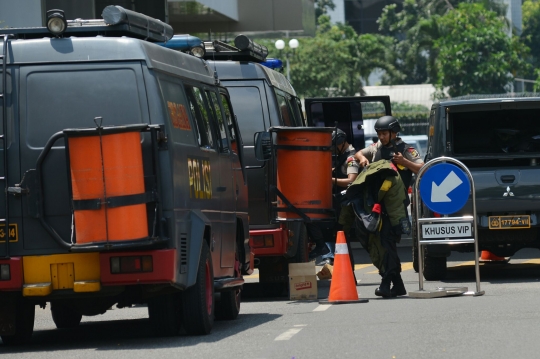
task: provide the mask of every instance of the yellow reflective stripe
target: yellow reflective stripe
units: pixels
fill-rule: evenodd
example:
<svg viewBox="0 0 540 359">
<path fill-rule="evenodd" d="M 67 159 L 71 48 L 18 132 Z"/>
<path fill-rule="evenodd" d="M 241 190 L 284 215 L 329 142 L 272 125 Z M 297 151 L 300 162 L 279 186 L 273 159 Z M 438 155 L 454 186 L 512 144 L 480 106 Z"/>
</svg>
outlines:
<svg viewBox="0 0 540 359">
<path fill-rule="evenodd" d="M 392 186 L 392 182 L 389 180 L 385 180 L 382 185 L 380 189 L 380 191 L 385 191 L 385 192 L 389 190 Z"/>
<path fill-rule="evenodd" d="M 23 285 L 23 296 L 46 296 L 52 293 L 52 284 L 50 283 L 38 283 L 34 284 L 27 284 Z"/>
</svg>

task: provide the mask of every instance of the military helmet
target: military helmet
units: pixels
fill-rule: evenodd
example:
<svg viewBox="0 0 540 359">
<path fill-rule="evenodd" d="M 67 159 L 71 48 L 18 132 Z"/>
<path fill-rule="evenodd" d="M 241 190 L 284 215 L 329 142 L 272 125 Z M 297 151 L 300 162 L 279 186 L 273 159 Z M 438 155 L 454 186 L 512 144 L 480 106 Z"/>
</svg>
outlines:
<svg viewBox="0 0 540 359">
<path fill-rule="evenodd" d="M 347 140 L 347 136 L 345 132 L 343 130 L 339 129 L 337 129 L 337 132 L 335 129 L 332 133 L 332 145 L 334 146 L 338 146 L 342 144 Z"/>
<path fill-rule="evenodd" d="M 398 121 L 395 117 L 391 116 L 383 116 L 378 119 L 374 125 L 375 131 L 382 131 L 389 130 L 397 133 L 401 131 L 401 127 Z"/>
</svg>

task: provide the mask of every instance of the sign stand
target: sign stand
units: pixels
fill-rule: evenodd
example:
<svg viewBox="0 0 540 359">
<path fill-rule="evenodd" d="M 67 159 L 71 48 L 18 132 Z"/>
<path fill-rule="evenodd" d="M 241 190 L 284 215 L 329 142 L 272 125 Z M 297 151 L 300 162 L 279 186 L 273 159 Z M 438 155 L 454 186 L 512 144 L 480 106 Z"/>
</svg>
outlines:
<svg viewBox="0 0 540 359">
<path fill-rule="evenodd" d="M 433 298 L 459 295 L 480 296 L 486 293 L 480 289 L 479 259 L 474 179 L 468 169 L 461 161 L 445 156 L 429 160 L 419 171 L 416 179 L 414 199 L 417 223 L 418 259 L 419 291 L 409 292 L 409 296 L 415 298 Z M 464 243 L 474 243 L 475 257 L 476 291 L 468 291 L 468 287 L 439 287 L 434 290 L 428 291 L 423 289 L 423 269 L 424 245 L 441 245 L 462 244 Z M 457 212 L 465 205 L 470 195 L 472 196 L 473 216 L 420 218 L 420 196 L 425 205 L 436 213 L 449 214 Z M 426 177 L 424 183 L 420 183 L 423 176 Z M 422 230 L 426 228 L 426 234 Z"/>
</svg>

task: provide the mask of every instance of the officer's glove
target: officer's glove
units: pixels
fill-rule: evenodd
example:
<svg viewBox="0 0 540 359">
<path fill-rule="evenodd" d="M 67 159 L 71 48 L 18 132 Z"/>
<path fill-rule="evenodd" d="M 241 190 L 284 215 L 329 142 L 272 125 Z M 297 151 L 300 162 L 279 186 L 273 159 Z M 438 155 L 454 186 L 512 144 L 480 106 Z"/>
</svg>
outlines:
<svg viewBox="0 0 540 359">
<path fill-rule="evenodd" d="M 404 234 L 410 235 L 411 233 L 411 224 L 408 218 L 402 218 L 400 221 L 401 232 Z"/>
</svg>

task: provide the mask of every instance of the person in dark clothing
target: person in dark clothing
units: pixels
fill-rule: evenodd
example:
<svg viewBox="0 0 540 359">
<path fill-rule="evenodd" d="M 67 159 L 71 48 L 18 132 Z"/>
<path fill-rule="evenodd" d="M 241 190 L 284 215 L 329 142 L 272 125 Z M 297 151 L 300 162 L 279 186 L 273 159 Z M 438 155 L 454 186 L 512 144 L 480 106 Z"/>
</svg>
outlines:
<svg viewBox="0 0 540 359">
<path fill-rule="evenodd" d="M 397 136 L 401 130 L 401 126 L 396 118 L 392 116 L 383 116 L 377 120 L 374 127 L 378 135 L 379 141 L 355 153 L 355 158 L 362 168 L 371 162 L 375 162 L 382 159 L 391 160 L 397 167 L 405 186 L 405 191 L 410 187 L 412 175 L 417 173 L 424 164 L 424 163 L 416 149 L 403 141 Z"/>
<path fill-rule="evenodd" d="M 396 244 L 400 239 L 402 233 L 410 230 L 406 209 L 404 203 L 406 196 L 403 183 L 396 167 L 391 161 L 381 160 L 366 166 L 346 192 L 348 203 L 342 210 L 339 221 L 343 226 L 345 232 L 353 233 L 368 252 L 373 263 L 377 267 L 382 278 L 380 286 L 376 289 L 375 294 L 386 298 L 405 295 L 406 291 L 401 275 L 401 264 L 397 251 Z M 394 286 L 390 288 L 392 282 Z"/>
<path fill-rule="evenodd" d="M 376 122 L 374 126 L 378 136 L 379 141 L 355 153 L 355 158 L 361 167 L 367 166 L 370 162 L 373 163 L 382 160 L 390 160 L 396 168 L 403 183 L 403 190 L 405 194 L 403 205 L 406 210 L 410 202 L 407 192 L 411 184 L 413 174 L 417 174 L 424 163 L 416 149 L 403 141 L 397 136 L 401 130 L 401 126 L 398 120 L 392 116 L 382 116 Z M 387 229 L 381 230 L 381 234 L 382 241 L 392 235 Z M 410 224 L 407 216 L 407 223 L 403 222 L 404 229 L 405 233 L 410 230 Z M 381 252 L 384 252 L 388 244 L 384 246 L 380 243 Z M 399 243 L 401 239 L 401 235 L 395 238 L 395 243 Z M 403 288 L 400 295 L 405 295 L 407 291 Z M 379 247 L 376 242 L 370 242 L 372 246 Z M 397 283 L 403 282 L 396 277 Z M 377 261 L 372 257 L 374 265 Z M 395 289 L 393 294 L 397 294 Z M 371 256 L 373 252 L 369 251 Z M 395 252 L 397 256 L 397 248 Z M 384 231 L 385 236 L 382 236 Z"/>
<path fill-rule="evenodd" d="M 332 178 L 333 192 L 333 205 L 336 215 L 336 219 L 338 219 L 341 211 L 341 200 L 343 196 L 342 192 L 356 179 L 360 168 L 354 158 L 355 149 L 348 143 L 346 133 L 339 129 L 332 132 L 332 144 L 334 156 L 333 161 Z M 317 264 L 321 265 L 325 262 L 333 265 L 336 236 L 337 232 L 342 229 L 338 221 L 328 223 L 308 224 L 308 232 L 316 244 L 315 248 L 310 254 L 310 258 L 315 258 L 322 254 L 321 259 Z M 326 244 L 326 248 L 320 248 L 318 241 L 319 231 L 325 239 Z M 352 260 L 352 251 L 349 247 L 349 251 Z M 355 261 L 350 261 L 353 266 Z M 315 226 L 319 228 L 312 228 Z"/>
</svg>

